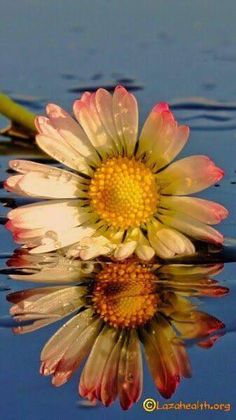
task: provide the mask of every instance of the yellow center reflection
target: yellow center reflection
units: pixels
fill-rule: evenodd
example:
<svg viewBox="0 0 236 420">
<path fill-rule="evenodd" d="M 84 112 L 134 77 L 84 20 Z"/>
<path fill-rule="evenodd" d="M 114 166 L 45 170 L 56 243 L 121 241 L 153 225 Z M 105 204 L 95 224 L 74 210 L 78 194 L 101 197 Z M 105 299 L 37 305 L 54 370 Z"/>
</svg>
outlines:
<svg viewBox="0 0 236 420">
<path fill-rule="evenodd" d="M 133 328 L 144 324 L 153 317 L 156 311 L 159 300 L 158 294 L 156 293 L 155 276 L 147 266 L 133 261 L 128 261 L 124 262 L 107 264 L 102 271 L 97 275 L 95 284 L 93 290 L 92 300 L 96 311 L 107 323 L 115 327 L 126 327 Z"/>
</svg>

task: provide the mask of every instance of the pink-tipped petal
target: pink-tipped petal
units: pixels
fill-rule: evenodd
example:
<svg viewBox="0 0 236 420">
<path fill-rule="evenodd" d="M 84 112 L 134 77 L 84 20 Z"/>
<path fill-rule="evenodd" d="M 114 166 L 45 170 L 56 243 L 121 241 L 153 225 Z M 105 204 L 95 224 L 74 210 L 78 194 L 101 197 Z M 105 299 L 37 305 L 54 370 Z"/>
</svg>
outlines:
<svg viewBox="0 0 236 420">
<path fill-rule="evenodd" d="M 162 113 L 163 112 L 168 112 L 169 110 L 169 106 L 166 102 L 162 102 L 160 103 L 155 105 L 153 108 L 152 112 Z M 173 121 L 174 119 L 174 117 L 172 116 Z M 169 114 L 173 115 L 171 113 Z"/>
<path fill-rule="evenodd" d="M 162 194 L 182 195 L 195 193 L 205 189 L 217 182 L 224 176 L 224 172 L 219 168 L 206 156 L 190 156 L 173 163 L 167 168 L 156 175 L 157 184 L 160 186 Z"/>
<path fill-rule="evenodd" d="M 124 334 L 121 333 L 119 337 L 117 342 L 111 352 L 110 356 L 107 361 L 106 365 L 104 369 L 103 374 L 101 381 L 101 385 L 99 391 L 99 395 L 97 392 L 97 398 L 102 401 L 102 402 L 106 407 L 112 404 L 116 398 L 118 393 L 118 383 L 117 379 L 118 375 L 118 369 L 120 357 L 122 349 L 122 345 L 124 340 Z"/>
<path fill-rule="evenodd" d="M 82 397 L 87 397 L 87 395 L 91 395 L 95 398 L 100 395 L 101 388 L 101 384 L 103 373 L 111 352 L 115 345 L 117 341 L 117 334 L 116 330 L 109 327 L 105 326 L 97 338 L 95 342 L 91 352 L 87 360 L 80 379 L 79 392 Z"/>
<path fill-rule="evenodd" d="M 172 211 L 185 214 L 193 218 L 198 220 L 203 223 L 210 224 L 218 224 L 228 216 L 228 210 L 221 205 L 215 202 L 194 197 L 165 196 L 161 196 L 160 207 L 163 207 L 165 209 L 169 209 Z"/>
<path fill-rule="evenodd" d="M 122 409 L 126 410 L 130 408 L 134 403 L 138 401 L 142 393 L 143 381 L 143 375 L 142 358 L 140 345 L 139 340 L 137 334 L 135 330 L 131 330 L 129 336 L 126 341 L 123 345 L 121 352 L 118 370 L 118 390 L 120 402 Z"/>
<path fill-rule="evenodd" d="M 115 144 L 109 132 L 104 126 L 102 122 L 102 119 L 98 111 L 96 101 L 96 94 L 91 94 L 87 91 L 80 100 L 75 101 L 73 108 L 74 115 L 82 127 L 85 132 L 91 143 L 103 158 L 107 156 L 111 153 L 115 151 Z"/>
<path fill-rule="evenodd" d="M 48 104 L 46 108 L 47 113 L 50 121 L 51 126 L 55 128 L 58 133 L 69 146 L 81 155 L 91 161 L 99 164 L 99 159 L 97 154 L 95 150 L 92 146 L 89 140 L 84 132 L 77 122 L 66 112 L 58 106 L 54 104 Z"/>
<path fill-rule="evenodd" d="M 67 382 L 78 368 L 85 357 L 91 349 L 98 334 L 100 329 L 100 319 L 91 320 L 88 326 L 85 327 L 78 337 L 76 329 L 76 337 L 73 333 L 74 339 L 75 340 L 71 340 L 67 348 L 57 364 L 56 368 L 55 368 L 52 380 L 53 385 L 60 386 Z"/>
<path fill-rule="evenodd" d="M 224 328 L 224 323 L 218 319 L 213 316 L 201 311 L 195 311 L 191 311 L 191 315 L 189 312 L 184 312 L 180 313 L 176 312 L 172 316 L 172 322 L 175 327 L 181 335 L 183 339 L 194 339 L 198 338 L 205 337 L 215 332 Z"/>
<path fill-rule="evenodd" d="M 156 171 L 167 165 L 169 163 L 177 156 L 187 142 L 189 135 L 189 130 L 187 126 L 178 126 L 174 119 L 173 115 L 169 110 L 167 103 L 162 103 L 155 106 L 148 117 L 145 123 L 140 136 L 138 152 L 138 156 L 142 156 L 144 154 L 148 165 Z"/>
<path fill-rule="evenodd" d="M 164 333 L 162 330 L 162 326 L 159 322 L 155 323 L 153 321 L 150 331 L 143 331 L 143 338 L 145 354 L 148 364 L 151 373 L 155 384 L 161 395 L 165 398 L 170 398 L 175 391 L 179 383 L 180 379 L 180 370 L 176 358 L 175 358 L 171 349 L 171 344 L 166 338 Z"/>
</svg>

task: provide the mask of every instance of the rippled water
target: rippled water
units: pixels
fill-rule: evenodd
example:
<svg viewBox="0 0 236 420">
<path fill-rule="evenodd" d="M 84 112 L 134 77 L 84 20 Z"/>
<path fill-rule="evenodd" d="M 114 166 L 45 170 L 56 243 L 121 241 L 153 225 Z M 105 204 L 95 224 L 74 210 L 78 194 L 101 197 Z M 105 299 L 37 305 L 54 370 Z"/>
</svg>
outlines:
<svg viewBox="0 0 236 420">
<path fill-rule="evenodd" d="M 235 17 L 236 6 L 234 1 L 207 0 L 204 4 L 197 2 L 166 0 L 139 2 L 125 0 L 121 2 L 97 0 L 93 4 L 84 0 L 59 0 L 43 1 L 24 0 L 12 3 L 2 0 L 0 40 L 1 60 L 1 84 L 4 91 L 36 113 L 42 112 L 46 102 L 55 102 L 70 110 L 72 101 L 85 90 L 96 90 L 99 85 L 111 90 L 116 83 L 121 83 L 134 92 L 139 101 L 141 123 L 155 102 L 168 101 L 180 121 L 190 125 L 192 132 L 189 144 L 182 152 L 183 156 L 190 154 L 208 154 L 226 173 L 225 179 L 200 195 L 221 202 L 230 210 L 230 218 L 223 222 L 220 229 L 228 237 L 225 250 L 220 254 L 213 254 L 212 249 L 204 250 L 198 260 L 188 262 L 199 263 L 208 251 L 212 260 L 230 261 L 216 279 L 230 289 L 230 293 L 221 299 L 201 298 L 201 308 L 222 320 L 226 326 L 224 334 L 211 349 L 203 350 L 189 343 L 189 351 L 193 367 L 193 379 L 183 381 L 171 401 L 234 403 L 235 373 L 234 355 L 236 318 L 235 313 L 235 260 L 236 216 L 236 87 L 235 83 L 236 65 L 235 43 L 236 35 Z M 63 388 L 53 388 L 48 379 L 39 376 L 39 354 L 43 345 L 56 329 L 53 325 L 23 337 L 12 335 L 9 328 L 13 321 L 7 316 L 9 305 L 4 297 L 8 292 L 34 286 L 10 280 L 7 275 L 12 270 L 6 264 L 16 246 L 4 226 L 7 209 L 23 203 L 23 199 L 13 197 L 0 188 L 0 200 L 3 204 L 0 214 L 0 268 L 2 272 L 0 279 L 0 311 L 1 341 L 0 386 L 2 393 L 0 404 L 2 418 L 8 420 L 28 419 L 33 420 L 89 418 L 127 418 L 161 415 L 158 411 L 151 414 L 143 412 L 142 401 L 149 396 L 163 403 L 164 399 L 157 393 L 146 367 L 144 377 L 144 393 L 139 403 L 128 413 L 121 412 L 117 402 L 110 409 L 84 407 L 78 402 L 77 389 L 78 374 Z M 6 178 L 8 158 L 27 157 L 41 160 L 42 156 L 32 148 L 26 148 L 19 144 L 10 145 L 6 138 L 0 137 L 0 183 Z M 191 412 L 191 416 L 218 419 L 223 413 L 217 412 Z M 162 418 L 176 418 L 176 412 L 161 412 Z M 0 117 L 0 127 L 5 126 L 6 120 Z M 181 412 L 182 417 L 189 416 L 190 412 Z"/>
</svg>

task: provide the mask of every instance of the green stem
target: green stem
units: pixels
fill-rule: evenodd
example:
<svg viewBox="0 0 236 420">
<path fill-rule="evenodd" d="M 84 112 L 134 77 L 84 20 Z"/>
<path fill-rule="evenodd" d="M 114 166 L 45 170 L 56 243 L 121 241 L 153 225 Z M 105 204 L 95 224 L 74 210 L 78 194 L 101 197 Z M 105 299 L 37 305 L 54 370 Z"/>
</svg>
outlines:
<svg viewBox="0 0 236 420">
<path fill-rule="evenodd" d="M 37 132 L 36 131 L 34 123 L 35 115 L 35 114 L 15 102 L 10 98 L 6 95 L 0 92 L 0 114 L 4 115 L 6 117 L 14 123 L 30 131 L 33 133 Z"/>
</svg>

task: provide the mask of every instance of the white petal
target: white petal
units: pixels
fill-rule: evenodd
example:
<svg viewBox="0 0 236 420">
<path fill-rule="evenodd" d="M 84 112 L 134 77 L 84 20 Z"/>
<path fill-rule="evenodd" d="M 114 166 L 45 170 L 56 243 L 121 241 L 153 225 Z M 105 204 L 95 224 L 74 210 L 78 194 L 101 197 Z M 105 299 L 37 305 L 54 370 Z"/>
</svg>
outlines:
<svg viewBox="0 0 236 420">
<path fill-rule="evenodd" d="M 158 215 L 159 219 L 165 224 L 174 228 L 186 234 L 191 237 L 196 238 L 194 239 L 221 244 L 223 241 L 223 236 L 217 231 L 211 227 L 192 218 L 186 215 L 178 214 L 172 214 L 167 211 L 165 215 Z"/>
<path fill-rule="evenodd" d="M 8 178 L 5 184 L 5 188 L 11 191 L 21 195 L 25 195 L 34 197 L 45 198 L 76 198 L 84 196 L 85 192 L 82 190 L 79 178 L 77 180 L 75 175 L 68 172 L 67 174 L 60 172 L 54 173 L 30 172 L 24 175 L 16 175 Z"/>
<path fill-rule="evenodd" d="M 23 229 L 18 227 L 14 225 L 10 219 L 5 226 L 8 229 L 12 232 L 13 236 L 15 242 L 19 244 L 23 244 L 27 246 L 27 247 L 31 247 L 39 245 L 41 243 L 41 239 L 43 235 L 47 232 L 47 228 L 29 229 Z"/>
<path fill-rule="evenodd" d="M 174 256 L 174 255 L 173 251 L 168 248 L 158 237 L 156 229 L 152 226 L 148 226 L 148 238 L 152 247 L 153 247 L 157 255 L 162 258 L 170 258 Z"/>
<path fill-rule="evenodd" d="M 185 255 L 194 253 L 195 248 L 191 241 L 179 232 L 173 229 L 171 229 L 161 224 L 155 223 L 148 226 L 148 237 L 151 244 L 155 250 L 158 255 L 163 258 L 169 258 L 180 254 Z"/>
<path fill-rule="evenodd" d="M 139 237 L 136 249 L 135 248 L 135 253 L 141 260 L 148 261 L 152 259 L 155 254 L 155 253 L 153 249 L 150 245 L 149 241 L 145 238 L 142 232 L 140 230 L 139 235 Z"/>
<path fill-rule="evenodd" d="M 95 258 L 100 255 L 106 255 L 110 253 L 114 247 L 113 244 L 104 237 L 102 236 L 98 236 L 100 237 L 94 237 L 86 238 L 80 241 L 80 249 L 79 256 L 84 260 Z"/>
<path fill-rule="evenodd" d="M 78 153 L 62 140 L 55 137 L 50 137 L 42 134 L 36 135 L 36 142 L 41 149 L 52 157 L 56 160 L 71 168 L 75 170 L 89 175 L 93 172 L 88 165 L 85 158 L 79 155 Z"/>
<path fill-rule="evenodd" d="M 135 241 L 129 241 L 125 242 L 120 245 L 118 245 L 114 253 L 114 257 L 119 260 L 123 260 L 123 259 L 127 258 L 132 255 L 137 245 L 137 242 Z"/>
<path fill-rule="evenodd" d="M 30 250 L 30 253 L 34 254 L 35 253 L 39 253 L 50 252 L 57 249 L 63 248 L 70 245 L 80 241 L 84 238 L 91 236 L 95 233 L 96 229 L 91 227 L 78 226 L 80 227 L 75 227 L 62 232 L 57 231 L 53 232 L 53 231 L 50 232 L 41 239 L 41 245 L 37 246 L 37 247 Z"/>
<path fill-rule="evenodd" d="M 36 162 L 25 160 L 11 160 L 9 163 L 9 167 L 15 171 L 19 172 L 20 173 L 25 174 L 29 172 L 41 172 L 45 174 L 50 172 L 51 171 L 56 174 L 56 173 L 60 173 L 62 170 L 58 168 L 44 164 L 41 164 Z M 70 174 L 70 172 L 63 170 L 63 172 L 66 173 Z"/>
<path fill-rule="evenodd" d="M 191 255 L 194 251 L 194 247 L 190 240 L 184 236 L 184 235 L 177 231 L 173 229 L 171 229 L 167 227 L 164 227 L 158 231 L 158 236 L 159 240 L 169 248 L 173 253 L 179 255 L 177 254 L 187 255 L 190 250 Z M 186 248 L 186 241 L 188 246 Z"/>
<path fill-rule="evenodd" d="M 112 139 L 116 146 L 116 149 L 121 152 L 122 150 L 122 144 L 119 139 L 119 136 L 117 132 L 114 120 L 113 111 L 113 101 L 112 96 L 107 90 L 103 89 L 98 89 L 95 96 L 97 110 L 104 127 Z"/>
<path fill-rule="evenodd" d="M 75 101 L 73 109 L 75 116 L 81 125 L 95 149 L 96 149 L 103 158 L 114 152 L 115 148 L 115 145 L 112 138 L 105 128 L 102 122 L 96 106 L 96 94 L 91 94 L 87 91 L 80 100 Z"/>
<path fill-rule="evenodd" d="M 138 109 L 137 102 L 135 98 L 132 94 L 129 94 L 125 88 L 121 86 L 117 86 L 114 92 L 113 99 L 113 111 L 116 128 L 117 132 L 125 150 L 128 156 L 133 156 L 135 146 L 137 141 L 138 125 Z"/>
<path fill-rule="evenodd" d="M 48 201 L 22 206 L 12 210 L 8 213 L 8 217 L 16 227 L 23 229 L 30 229 L 43 228 L 65 230 L 66 228 L 75 226 L 87 220 L 87 214 L 80 208 L 80 204 L 78 200 L 68 201 L 56 201 Z"/>
<path fill-rule="evenodd" d="M 88 138 L 82 129 L 76 121 L 67 113 L 63 109 L 58 106 L 54 104 L 48 104 L 46 110 L 49 118 L 52 125 L 69 145 L 76 151 L 81 155 L 85 157 L 90 161 L 97 163 L 99 163 L 100 160 L 95 150 L 92 146 Z"/>
</svg>

